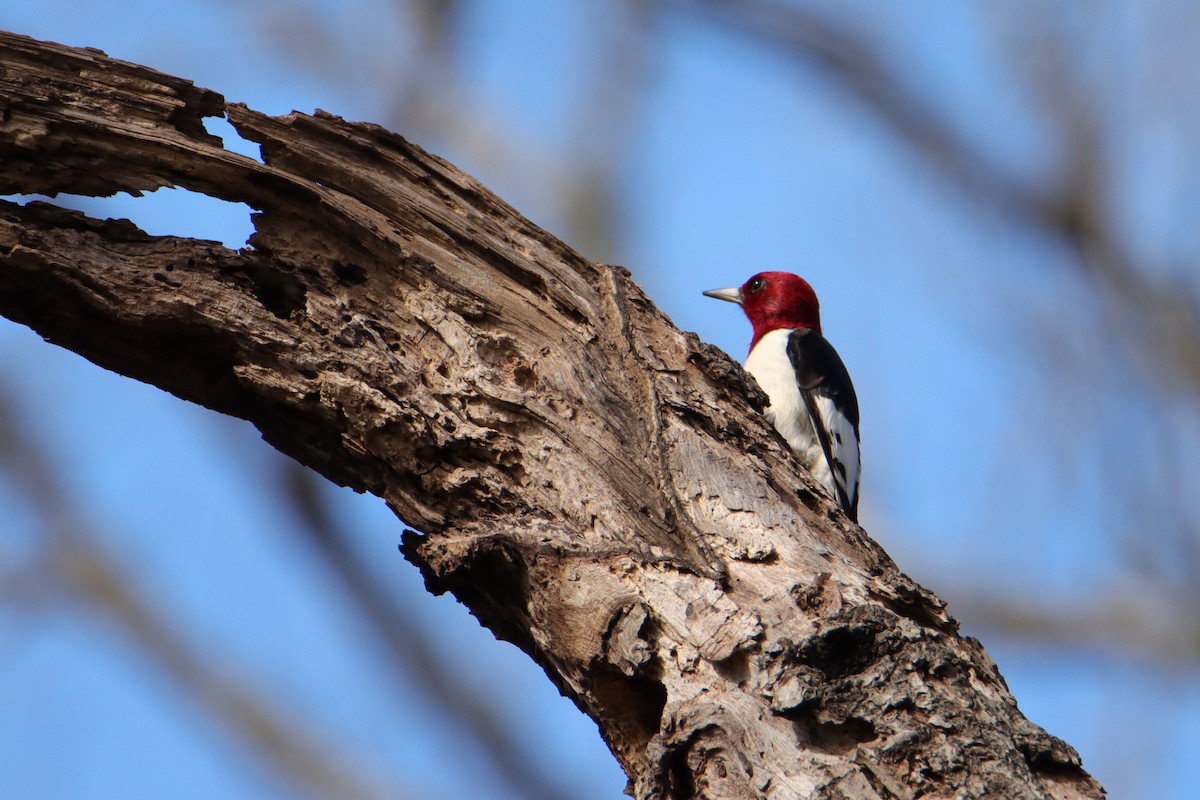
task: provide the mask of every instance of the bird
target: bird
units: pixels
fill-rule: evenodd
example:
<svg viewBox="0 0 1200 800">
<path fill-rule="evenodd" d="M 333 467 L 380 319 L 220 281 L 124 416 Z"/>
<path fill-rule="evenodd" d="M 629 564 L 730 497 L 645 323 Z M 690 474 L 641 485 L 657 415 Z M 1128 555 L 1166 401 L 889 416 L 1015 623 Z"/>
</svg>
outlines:
<svg viewBox="0 0 1200 800">
<path fill-rule="evenodd" d="M 765 415 L 815 479 L 832 496 L 851 521 L 857 522 L 860 468 L 859 409 L 855 390 L 842 359 L 822 334 L 818 298 L 809 283 L 795 273 L 770 271 L 755 274 L 739 287 L 704 291 L 705 296 L 739 304 L 754 328 L 745 367 L 770 399 Z"/>
</svg>

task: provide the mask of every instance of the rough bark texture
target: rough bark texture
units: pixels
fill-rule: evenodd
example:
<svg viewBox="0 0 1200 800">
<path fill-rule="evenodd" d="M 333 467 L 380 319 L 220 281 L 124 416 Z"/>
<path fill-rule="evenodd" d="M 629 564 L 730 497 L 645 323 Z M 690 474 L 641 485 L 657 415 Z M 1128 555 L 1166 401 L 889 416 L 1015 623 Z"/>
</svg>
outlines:
<svg viewBox="0 0 1200 800">
<path fill-rule="evenodd" d="M 620 268 L 589 263 L 451 165 L 385 130 L 320 113 L 267 117 L 185 81 L 83 50 L 3 34 L 0 44 L 0 193 L 105 195 L 176 185 L 257 208 L 252 247 L 236 253 L 212 242 L 146 235 L 126 221 L 98 221 L 44 204 L 0 204 L 0 312 L 100 364 L 216 410 L 251 420 L 272 445 L 341 484 L 378 494 L 410 525 L 402 548 L 435 592 L 452 591 L 497 636 L 518 644 L 599 726 L 638 798 L 1094 798 L 1104 796 L 1072 748 L 1023 718 L 996 667 L 976 640 L 959 635 L 942 602 L 913 582 L 809 480 L 754 407 L 763 397 L 727 356 L 673 327 Z M 261 144 L 264 164 L 227 151 L 202 128 L 202 117 L 226 114 L 242 136 Z"/>
</svg>

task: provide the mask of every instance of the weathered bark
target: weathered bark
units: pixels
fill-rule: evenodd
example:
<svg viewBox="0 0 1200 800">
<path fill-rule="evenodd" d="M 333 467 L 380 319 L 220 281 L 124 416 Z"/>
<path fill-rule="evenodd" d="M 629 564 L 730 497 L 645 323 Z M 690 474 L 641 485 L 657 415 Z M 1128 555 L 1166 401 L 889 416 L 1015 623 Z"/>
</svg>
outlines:
<svg viewBox="0 0 1200 800">
<path fill-rule="evenodd" d="M 452 591 L 495 635 L 520 645 L 599 727 L 639 798 L 913 798 L 917 797 L 1094 798 L 1104 795 L 1071 748 L 1026 720 L 979 642 L 960 635 L 940 600 L 914 583 L 812 483 L 754 408 L 763 398 L 727 356 L 673 327 L 619 268 L 589 263 L 449 164 L 375 125 L 348 123 L 324 113 L 267 117 L 182 80 L 86 51 L 4 35 L 0 39 L 0 193 L 108 194 L 177 185 L 256 208 L 253 247 L 236 253 L 212 242 L 146 235 L 127 222 L 97 221 L 44 204 L 0 205 L 0 312 L 101 365 L 257 425 L 269 443 L 337 482 L 380 495 L 410 526 L 402 548 L 434 591 Z M 223 114 L 262 149 L 265 165 L 227 151 L 201 127 L 202 117 Z"/>
</svg>

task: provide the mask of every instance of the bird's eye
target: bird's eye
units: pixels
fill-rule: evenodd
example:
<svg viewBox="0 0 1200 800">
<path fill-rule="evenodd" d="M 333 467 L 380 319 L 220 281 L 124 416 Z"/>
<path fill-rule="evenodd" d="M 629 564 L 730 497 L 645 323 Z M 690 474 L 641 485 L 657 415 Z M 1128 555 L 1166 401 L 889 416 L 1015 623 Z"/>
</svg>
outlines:
<svg viewBox="0 0 1200 800">
<path fill-rule="evenodd" d="M 760 277 L 756 277 L 749 282 L 746 287 L 747 293 L 753 293 L 759 291 L 765 284 L 765 280 Z"/>
</svg>

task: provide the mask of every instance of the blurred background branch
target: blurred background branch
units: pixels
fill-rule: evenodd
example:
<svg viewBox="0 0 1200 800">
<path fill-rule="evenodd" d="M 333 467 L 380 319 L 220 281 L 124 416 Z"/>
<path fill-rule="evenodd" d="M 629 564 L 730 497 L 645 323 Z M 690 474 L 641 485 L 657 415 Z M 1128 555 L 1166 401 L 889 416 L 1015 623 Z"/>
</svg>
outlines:
<svg viewBox="0 0 1200 800">
<path fill-rule="evenodd" d="M 244 744 L 281 779 L 306 797 L 359 799 L 408 797 L 398 786 L 385 787 L 377 780 L 366 782 L 362 763 L 351 767 L 352 759 L 328 741 L 321 741 L 312 724 L 266 701 L 262 689 L 243 679 L 233 677 L 217 649 L 202 650 L 186 640 L 178 630 L 180 626 L 151 601 L 137 585 L 133 575 L 104 550 L 103 539 L 58 480 L 59 470 L 47 462 L 44 448 L 20 429 L 6 394 L 0 390 L 0 469 L 36 507 L 42 522 L 37 549 L 21 565 L 10 565 L 4 583 L 6 600 L 20 600 L 20 587 L 37 587 L 34 607 L 58 606 L 72 613 L 89 614 L 113 626 L 145 659 L 170 677 L 189 699 Z"/>
<path fill-rule="evenodd" d="M 551 779 L 538 764 L 524 755 L 489 695 L 449 669 L 423 631 L 363 564 L 328 501 L 325 479 L 294 462 L 280 461 L 280 493 L 294 505 L 303 523 L 301 531 L 319 551 L 321 560 L 332 568 L 345 592 L 374 631 L 374 636 L 384 645 L 398 679 L 416 683 L 468 738 L 475 739 L 491 760 L 498 774 L 521 796 L 537 800 L 571 797 L 569 789 L 556 790 Z"/>
</svg>

